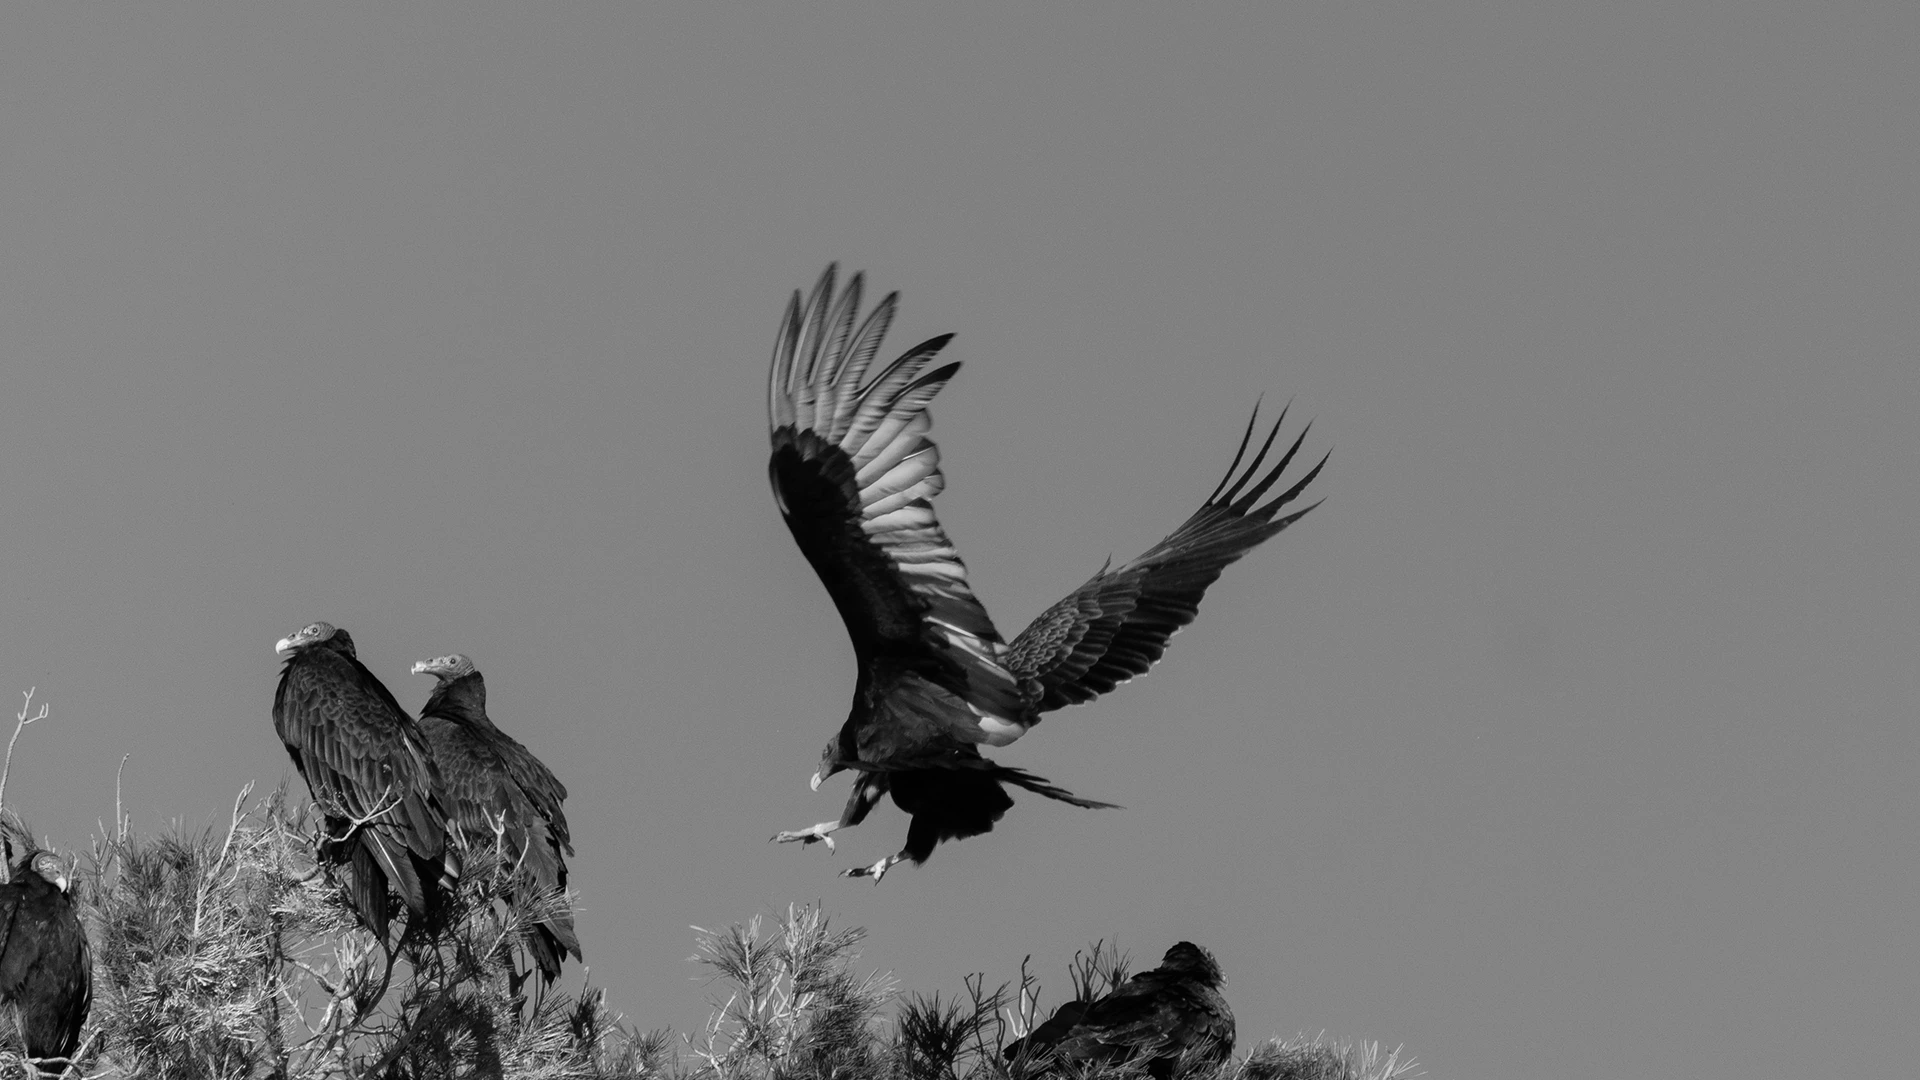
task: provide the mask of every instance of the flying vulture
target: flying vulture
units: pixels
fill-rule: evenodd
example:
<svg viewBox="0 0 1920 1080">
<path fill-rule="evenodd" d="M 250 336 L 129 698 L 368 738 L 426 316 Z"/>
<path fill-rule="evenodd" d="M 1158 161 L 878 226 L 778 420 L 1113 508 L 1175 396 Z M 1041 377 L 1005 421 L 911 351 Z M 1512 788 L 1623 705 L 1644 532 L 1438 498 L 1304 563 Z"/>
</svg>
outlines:
<svg viewBox="0 0 1920 1080">
<path fill-rule="evenodd" d="M 1029 772 L 991 762 L 979 748 L 1013 742 L 1053 709 L 1090 700 L 1148 669 L 1164 653 L 1170 635 L 1194 619 L 1200 599 L 1222 569 L 1314 508 L 1275 518 L 1319 473 L 1325 458 L 1274 500 L 1259 503 L 1300 449 L 1306 430 L 1264 475 L 1259 472 L 1281 424 L 1275 426 L 1243 473 L 1239 468 L 1255 429 L 1252 420 L 1226 477 L 1195 514 L 1145 554 L 1117 568 L 1104 567 L 1006 644 L 969 586 L 964 565 L 936 519 L 930 500 L 945 487 L 926 406 L 960 367 L 956 362 L 925 371 L 951 334 L 917 345 L 869 378 L 867 372 L 896 310 L 898 293 L 888 295 L 862 321 L 860 274 L 836 298 L 831 265 L 805 303 L 795 292 L 773 352 L 769 383 L 770 477 L 776 500 L 797 543 L 826 586 L 851 635 L 859 666 L 850 717 L 825 750 L 812 786 L 842 769 L 858 773 L 841 819 L 776 835 L 781 842 L 831 842 L 832 831 L 859 823 L 884 794 L 912 816 L 906 844 L 900 852 L 845 874 L 878 878 L 902 859 L 922 863 L 941 841 L 984 834 L 1012 804 L 1005 783 L 1079 806 L 1111 806 L 1076 796 Z"/>
<path fill-rule="evenodd" d="M 347 631 L 319 621 L 276 643 L 276 652 L 288 654 L 272 707 L 276 729 L 322 812 L 326 834 L 320 855 L 332 863 L 351 863 L 352 902 L 369 929 L 385 945 L 390 921 L 390 887 L 415 916 L 426 914 L 438 890 L 458 876 L 458 861 L 446 843 L 447 817 L 436 795 L 437 779 L 426 739 L 418 724 L 402 710 L 388 689 L 358 659 Z"/>
<path fill-rule="evenodd" d="M 564 891 L 567 881 L 566 856 L 574 854 L 562 805 L 567 796 L 566 788 L 529 750 L 495 726 L 487 715 L 485 681 L 467 656 L 455 654 L 416 663 L 411 671 L 435 675 L 437 683 L 421 713 L 420 722 L 441 780 L 440 801 L 448 813 L 451 833 L 461 848 L 502 846 L 503 858 L 519 867 L 517 875 L 532 895 L 547 896 Z M 550 983 L 558 977 L 565 954 L 584 960 L 570 914 L 563 910 L 542 910 L 524 939 L 545 980 Z"/>
<path fill-rule="evenodd" d="M 1149 1073 L 1160 1080 L 1169 1080 L 1183 1056 L 1193 1065 L 1214 1066 L 1230 1056 L 1235 1038 L 1234 1016 L 1220 990 L 1224 978 L 1214 957 L 1205 949 L 1184 940 L 1169 949 L 1158 969 L 1138 974 L 1096 1001 L 1075 1000 L 1064 1005 L 1026 1037 L 1006 1046 L 1002 1054 L 1011 1062 L 1049 1060 L 1055 1064 L 1089 1065 L 1147 1059 Z"/>
<path fill-rule="evenodd" d="M 93 997 L 90 946 L 69 888 L 66 870 L 57 855 L 39 848 L 28 829 L 12 813 L 0 812 L 0 1045 L 37 1059 L 66 1059 L 76 1052 Z"/>
</svg>

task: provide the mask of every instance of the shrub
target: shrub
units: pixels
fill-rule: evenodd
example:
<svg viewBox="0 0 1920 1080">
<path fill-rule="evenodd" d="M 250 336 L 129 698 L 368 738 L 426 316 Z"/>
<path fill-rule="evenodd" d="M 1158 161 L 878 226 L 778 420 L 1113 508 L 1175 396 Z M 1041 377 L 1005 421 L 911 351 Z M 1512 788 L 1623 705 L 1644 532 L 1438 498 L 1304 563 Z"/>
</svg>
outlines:
<svg viewBox="0 0 1920 1080">
<path fill-rule="evenodd" d="M 254 801 L 250 787 L 237 798 L 225 826 L 142 836 L 123 818 L 96 840 L 75 876 L 94 950 L 95 1002 L 82 1050 L 66 1076 L 163 1077 L 173 1080 L 402 1080 L 477 1077 L 528 1080 L 1015 1080 L 1000 1050 L 1041 1018 L 1040 985 L 1023 964 L 1017 981 L 989 988 L 983 975 L 968 975 L 957 996 L 899 994 L 888 976 L 855 968 L 861 929 L 836 927 L 817 906 L 792 906 L 783 914 L 697 933 L 697 960 L 711 972 L 711 1016 L 698 1033 L 640 1032 L 607 1008 L 603 992 L 588 987 L 575 995 L 540 986 L 518 944 L 524 919 L 493 898 L 512 871 L 495 853 L 469 853 L 461 883 L 444 908 L 403 935 L 392 956 L 360 926 L 333 868 L 315 863 L 316 820 L 281 790 Z M 1336 1044 L 1323 1037 L 1268 1041 L 1218 1068 L 1188 1071 L 1184 1080 L 1395 1080 L 1412 1075 L 1415 1064 L 1371 1045 Z M 1126 980 L 1129 958 L 1099 941 L 1075 954 L 1067 972 L 1071 998 L 1098 997 Z M 1073 1080 L 1146 1080 L 1137 1066 L 1102 1066 L 1071 1072 Z M 34 1074 L 18 1056 L 0 1055 L 0 1077 Z"/>
</svg>

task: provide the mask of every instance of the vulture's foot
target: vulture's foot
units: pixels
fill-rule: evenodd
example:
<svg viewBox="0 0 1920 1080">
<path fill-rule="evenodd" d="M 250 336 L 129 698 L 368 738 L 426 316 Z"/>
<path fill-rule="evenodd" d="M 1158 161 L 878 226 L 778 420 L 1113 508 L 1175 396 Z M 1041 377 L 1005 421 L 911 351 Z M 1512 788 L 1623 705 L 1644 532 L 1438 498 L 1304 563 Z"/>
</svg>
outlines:
<svg viewBox="0 0 1920 1080">
<path fill-rule="evenodd" d="M 835 850 L 835 844 L 830 834 L 841 826 L 839 821 L 826 821 L 801 830 L 783 831 L 770 838 L 774 841 L 785 843 L 798 841 L 804 844 L 810 844 L 816 842 L 825 842 L 829 851 Z"/>
<path fill-rule="evenodd" d="M 902 854 L 893 854 L 869 866 L 852 868 L 842 872 L 841 876 L 852 877 L 872 877 L 876 886 L 889 868 L 907 858 Z"/>
</svg>

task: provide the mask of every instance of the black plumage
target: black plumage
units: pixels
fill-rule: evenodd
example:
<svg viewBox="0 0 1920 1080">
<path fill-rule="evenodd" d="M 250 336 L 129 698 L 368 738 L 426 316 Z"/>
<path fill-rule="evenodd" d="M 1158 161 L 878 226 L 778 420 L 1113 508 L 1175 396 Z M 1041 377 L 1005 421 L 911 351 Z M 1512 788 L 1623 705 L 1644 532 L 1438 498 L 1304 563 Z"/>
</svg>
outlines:
<svg viewBox="0 0 1920 1080">
<path fill-rule="evenodd" d="M 566 788 L 538 758 L 493 723 L 487 714 L 485 681 L 467 656 L 454 654 L 414 664 L 413 672 L 433 674 L 438 680 L 419 718 L 441 780 L 440 801 L 448 812 L 452 835 L 462 849 L 497 846 L 506 865 L 517 866 L 516 883 L 505 899 L 530 912 L 525 942 L 547 983 L 557 978 L 565 955 L 584 960 L 571 915 L 561 897 L 567 885 L 566 857 L 574 854 L 562 805 L 567 796 Z"/>
<path fill-rule="evenodd" d="M 436 796 L 437 779 L 423 732 L 383 684 L 358 660 L 348 632 L 320 621 L 277 643 L 275 651 L 288 654 L 272 707 L 276 729 L 321 810 L 327 835 L 320 844 L 323 859 L 351 865 L 351 900 L 367 926 L 383 944 L 388 941 L 392 889 L 415 916 L 427 914 L 439 890 L 458 876 L 458 860 L 447 844 L 447 817 Z"/>
<path fill-rule="evenodd" d="M 1286 411 L 1242 471 L 1255 424 L 1251 420 L 1226 477 L 1194 515 L 1138 559 L 1103 570 L 1046 611 L 1009 644 L 1005 643 L 968 584 L 964 565 L 936 519 L 930 500 L 945 487 L 926 406 L 960 367 L 956 362 L 925 371 L 951 335 L 916 345 L 871 378 L 866 375 L 896 310 L 897 294 L 889 294 L 861 322 L 861 276 L 836 297 L 834 268 L 830 266 L 806 302 L 795 293 L 776 343 L 769 377 L 770 479 L 781 511 L 799 547 L 820 576 L 847 626 L 860 668 L 849 719 L 826 749 L 813 783 L 847 768 L 860 774 L 840 820 L 776 835 L 778 841 L 831 842 L 831 832 L 860 822 L 883 794 L 914 816 L 904 849 L 850 875 L 879 877 L 900 860 L 924 861 L 940 841 L 986 833 L 1012 804 L 1006 784 L 1080 806 L 1111 806 L 1078 797 L 1028 772 L 993 763 L 979 749 L 1015 741 L 1051 709 L 1087 701 L 1148 669 L 1163 654 L 1170 636 L 1193 619 L 1205 590 L 1228 565 L 1314 508 L 1277 516 L 1318 474 L 1326 458 L 1271 501 L 1261 502 L 1303 444 L 1305 429 L 1269 471 L 1261 472 Z"/>
<path fill-rule="evenodd" d="M 0 812 L 0 1045 L 42 1060 L 43 1072 L 57 1075 L 63 1068 L 45 1059 L 65 1059 L 76 1052 L 92 1000 L 92 975 L 89 942 L 68 888 L 66 869 L 57 856 L 38 847 L 29 831 L 12 813 Z"/>
<path fill-rule="evenodd" d="M 1234 1016 L 1220 990 L 1224 981 L 1218 964 L 1207 950 L 1184 940 L 1167 951 L 1159 968 L 1136 975 L 1096 1001 L 1069 1001 L 1027 1036 L 1008 1045 L 1003 1052 L 1008 1061 L 1038 1066 L 1112 1064 L 1144 1060 L 1151 1076 L 1167 1080 L 1184 1058 L 1190 1066 L 1215 1066 L 1231 1055 L 1235 1038 Z"/>
</svg>

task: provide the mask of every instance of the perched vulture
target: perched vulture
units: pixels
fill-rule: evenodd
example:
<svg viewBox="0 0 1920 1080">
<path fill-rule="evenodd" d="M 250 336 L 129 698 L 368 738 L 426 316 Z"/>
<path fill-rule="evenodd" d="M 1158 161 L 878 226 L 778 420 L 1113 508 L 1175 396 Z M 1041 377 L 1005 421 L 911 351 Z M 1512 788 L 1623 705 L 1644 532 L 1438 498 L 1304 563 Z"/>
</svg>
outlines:
<svg viewBox="0 0 1920 1080">
<path fill-rule="evenodd" d="M 1184 940 L 1169 949 L 1158 969 L 1138 974 L 1096 1001 L 1070 1001 L 1026 1037 L 1007 1046 L 1002 1053 L 1010 1061 L 1039 1061 L 1050 1052 L 1051 1063 L 1085 1065 L 1147 1059 L 1149 1073 L 1160 1080 L 1168 1080 L 1184 1055 L 1192 1065 L 1216 1066 L 1232 1053 L 1236 1022 L 1220 990 L 1224 978 L 1213 956 L 1205 949 Z"/>
<path fill-rule="evenodd" d="M 390 692 L 357 658 L 349 633 L 320 621 L 277 643 L 276 652 L 288 654 L 272 707 L 276 729 L 321 810 L 327 835 L 321 844 L 321 856 L 334 863 L 351 863 L 352 901 L 367 926 L 384 945 L 388 938 L 391 887 L 415 916 L 425 914 L 439 889 L 458 875 L 458 861 L 446 842 L 447 818 L 438 800 L 433 762 L 420 726 L 402 710 Z"/>
<path fill-rule="evenodd" d="M 456 654 L 415 663 L 412 672 L 433 674 L 438 681 L 421 713 L 420 724 L 440 776 L 440 802 L 447 812 L 452 835 L 460 848 L 501 846 L 506 862 L 520 866 L 516 877 L 527 887 L 527 896 L 507 895 L 510 904 L 563 893 L 567 882 L 566 856 L 574 854 L 562 805 L 568 794 L 564 786 L 532 753 L 493 724 L 487 714 L 485 681 L 467 656 Z M 565 954 L 584 960 L 570 914 L 563 909 L 540 911 L 524 939 L 547 983 L 557 979 Z"/>
<path fill-rule="evenodd" d="M 40 849 L 17 816 L 0 811 L 0 967 L 0 1045 L 37 1059 L 64 1059 L 76 1052 L 92 1001 L 92 976 L 89 944 L 73 898 L 68 893 L 69 882 L 64 865 L 55 854 Z M 55 1067 L 42 1071 L 55 1075 L 63 1070 Z"/>
<path fill-rule="evenodd" d="M 1313 509 L 1275 518 L 1319 473 L 1325 458 L 1274 500 L 1259 503 L 1296 455 L 1306 431 L 1264 476 L 1259 472 L 1281 424 L 1277 423 L 1243 473 L 1238 470 L 1255 428 L 1251 421 L 1227 476 L 1194 515 L 1145 554 L 1117 568 L 1106 568 L 1043 613 L 1008 645 L 969 586 L 964 565 L 936 519 L 930 501 L 945 486 L 926 406 L 960 367 L 956 362 L 922 372 L 951 338 L 946 334 L 916 346 L 869 378 L 867 372 L 893 317 L 898 294 L 890 294 L 860 321 L 861 275 L 836 298 L 831 265 L 804 304 L 796 291 L 774 348 L 769 381 L 770 478 L 779 507 L 799 547 L 820 576 L 847 626 L 859 665 L 850 717 L 824 751 L 813 785 L 841 769 L 858 773 L 841 819 L 776 835 L 779 841 L 831 842 L 832 831 L 859 823 L 885 793 L 913 817 L 903 850 L 846 875 L 879 877 L 901 860 L 924 861 L 939 842 L 988 832 L 1012 804 L 1004 783 L 1079 806 L 1111 806 L 1072 795 L 1041 777 L 985 759 L 979 747 L 1010 744 L 1054 708 L 1086 702 L 1149 669 L 1177 630 L 1192 621 L 1206 589 L 1227 565 Z"/>
</svg>

